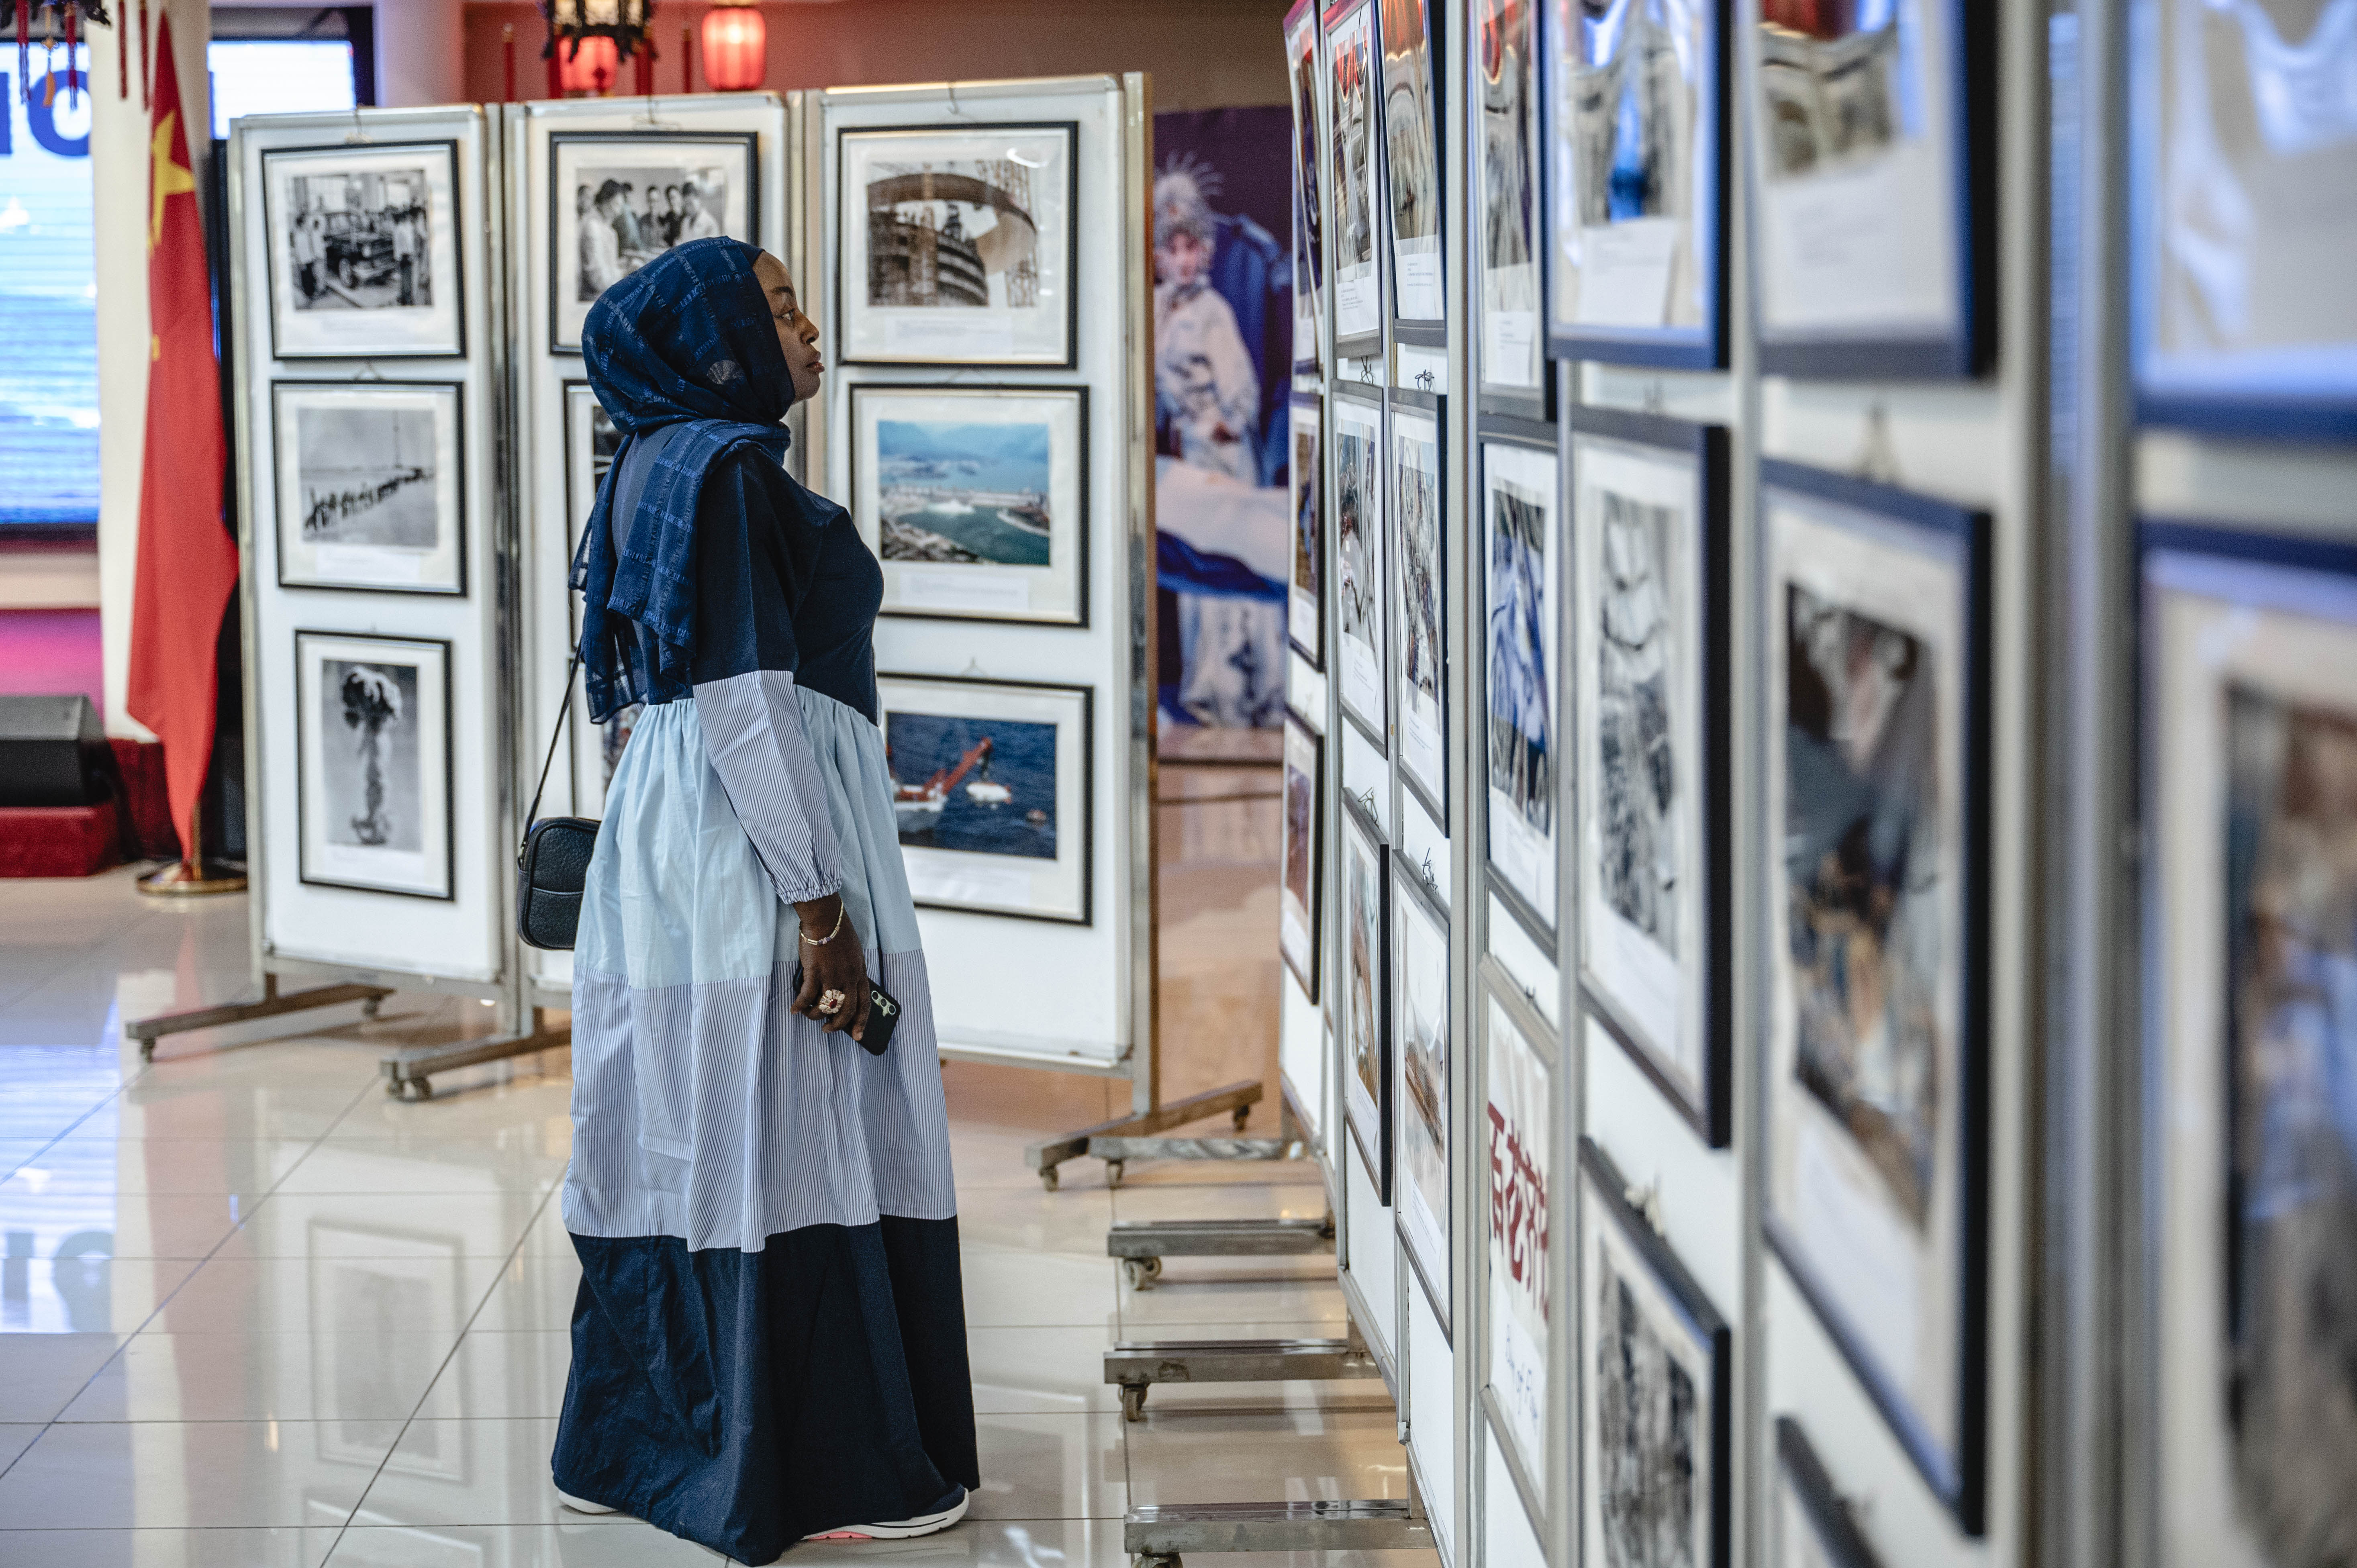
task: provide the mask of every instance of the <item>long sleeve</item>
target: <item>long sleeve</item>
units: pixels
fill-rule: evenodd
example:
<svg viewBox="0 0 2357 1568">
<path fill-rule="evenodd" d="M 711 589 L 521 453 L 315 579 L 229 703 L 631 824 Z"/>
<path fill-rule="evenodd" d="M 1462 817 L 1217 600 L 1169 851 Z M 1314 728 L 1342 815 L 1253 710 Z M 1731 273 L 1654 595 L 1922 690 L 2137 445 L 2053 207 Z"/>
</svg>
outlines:
<svg viewBox="0 0 2357 1568">
<path fill-rule="evenodd" d="M 706 481 L 696 517 L 697 628 L 692 690 L 708 756 L 780 898 L 791 904 L 825 897 L 843 886 L 843 863 L 823 779 L 811 747 L 796 686 L 802 654 L 793 624 L 813 576 L 818 545 L 807 522 L 779 516 L 771 493 L 748 466 L 776 461 L 759 448 L 749 448 L 716 466 Z"/>
</svg>

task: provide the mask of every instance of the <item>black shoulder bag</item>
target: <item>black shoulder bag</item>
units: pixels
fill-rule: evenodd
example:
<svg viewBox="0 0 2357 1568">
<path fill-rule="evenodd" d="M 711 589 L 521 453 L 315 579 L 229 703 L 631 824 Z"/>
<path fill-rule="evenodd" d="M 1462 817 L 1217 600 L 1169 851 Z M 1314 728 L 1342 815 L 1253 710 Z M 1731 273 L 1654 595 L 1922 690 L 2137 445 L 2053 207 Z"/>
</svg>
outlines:
<svg viewBox="0 0 2357 1568">
<path fill-rule="evenodd" d="M 576 817 L 538 820 L 538 810 L 557 746 L 568 720 L 580 659 L 577 650 L 569 666 L 567 683 L 540 779 L 531 803 L 519 851 L 516 907 L 519 936 L 526 945 L 547 950 L 570 950 L 575 945 L 586 879 L 599 826 L 597 820 Z"/>
</svg>

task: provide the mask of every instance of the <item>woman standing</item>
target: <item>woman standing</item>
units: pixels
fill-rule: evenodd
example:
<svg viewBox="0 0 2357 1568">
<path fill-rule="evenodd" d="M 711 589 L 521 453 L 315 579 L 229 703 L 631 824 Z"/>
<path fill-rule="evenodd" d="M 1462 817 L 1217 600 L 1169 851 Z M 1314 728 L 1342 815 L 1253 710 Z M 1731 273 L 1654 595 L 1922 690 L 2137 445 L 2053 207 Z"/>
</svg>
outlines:
<svg viewBox="0 0 2357 1568">
<path fill-rule="evenodd" d="M 784 413 L 817 390 L 823 364 L 784 266 L 756 248 L 721 237 L 673 249 L 601 295 L 583 331 L 588 379 L 624 441 L 600 490 L 573 571 L 584 598 L 582 654 L 592 717 L 646 703 L 611 782 L 585 894 L 574 967 L 574 1149 L 562 1208 L 585 1272 L 572 1322 L 573 1359 L 552 1466 L 562 1501 L 579 1511 L 625 1511 L 745 1563 L 766 1563 L 806 1536 L 919 1536 L 957 1522 L 978 1480 L 947 1129 L 925 967 L 897 837 L 877 709 L 871 636 L 882 575 L 845 512 L 786 475 Z M 871 1020 L 869 955 L 902 1014 L 881 1057 L 857 1043 Z"/>
</svg>

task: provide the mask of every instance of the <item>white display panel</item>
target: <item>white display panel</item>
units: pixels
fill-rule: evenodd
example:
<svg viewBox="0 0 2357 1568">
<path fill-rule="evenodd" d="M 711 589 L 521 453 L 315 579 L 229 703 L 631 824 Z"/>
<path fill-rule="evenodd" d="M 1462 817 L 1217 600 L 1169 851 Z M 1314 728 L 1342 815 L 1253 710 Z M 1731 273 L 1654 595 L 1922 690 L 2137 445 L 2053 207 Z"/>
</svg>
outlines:
<svg viewBox="0 0 2357 1568">
<path fill-rule="evenodd" d="M 837 363 L 810 418 L 809 483 L 843 499 L 856 472 L 853 387 L 1087 389 L 1082 440 L 1086 451 L 1084 624 L 1048 625 L 929 615 L 905 602 L 876 626 L 877 667 L 904 674 L 1092 686 L 1094 690 L 1090 766 L 1088 924 L 1050 924 L 928 907 L 918 911 L 943 1050 L 1042 1065 L 1114 1069 L 1136 1042 L 1133 931 L 1146 914 L 1135 896 L 1137 768 L 1135 727 L 1145 716 L 1131 696 L 1133 531 L 1132 427 L 1140 410 L 1128 313 L 1134 291 L 1145 288 L 1144 254 L 1129 252 L 1140 197 L 1128 173 L 1122 82 L 1101 76 L 958 87 L 846 89 L 813 95 L 815 199 L 797 208 L 823 215 L 804 242 L 826 283 L 803 289 L 805 309 L 816 308 L 822 343 L 863 360 L 900 351 L 845 343 L 835 269 L 850 266 L 865 237 L 841 233 L 846 134 L 927 127 L 970 141 L 985 126 L 1056 126 L 1056 144 L 1071 145 L 1070 211 L 1043 225 L 1071 232 L 1070 276 L 1070 354 L 976 354 L 1000 362 L 903 364 Z"/>
<path fill-rule="evenodd" d="M 490 984 L 503 978 L 507 947 L 506 726 L 500 694 L 497 475 L 500 325 L 488 211 L 496 207 L 489 125 L 478 109 L 245 117 L 238 123 L 230 155 L 231 263 L 240 375 L 232 413 L 241 490 L 254 754 L 249 874 L 260 901 L 263 956 L 381 972 Z M 275 301 L 271 257 L 296 252 L 270 225 L 296 200 L 329 200 L 328 188 L 368 224 L 405 227 L 382 254 L 409 262 L 406 305 L 399 271 L 320 283 L 312 304 L 283 266 Z M 410 445 L 354 453 L 350 473 L 327 474 L 325 454 L 280 453 L 280 405 L 357 405 L 388 381 L 418 385 L 396 418 L 366 423 L 369 437 Z M 345 527 L 305 531 L 306 515 L 281 519 L 282 495 L 302 507 L 307 473 Z M 408 562 L 398 544 L 419 532 L 405 510 L 426 499 L 432 549 Z M 395 558 L 437 585 L 435 592 L 402 591 Z M 413 206 L 425 211 L 425 249 L 414 252 Z M 414 204 L 393 189 L 422 168 Z M 350 527 L 374 513 L 383 527 Z"/>
<path fill-rule="evenodd" d="M 538 102 L 520 106 L 508 121 L 508 279 L 516 356 L 514 407 L 517 523 L 523 567 L 520 620 L 524 646 L 517 746 L 522 799 L 529 800 L 559 711 L 577 628 L 578 598 L 568 585 L 573 551 L 615 441 L 599 416 L 577 346 L 578 329 L 587 307 L 557 263 L 568 259 L 552 226 L 570 212 L 556 199 L 560 141 L 566 172 L 637 168 L 726 169 L 726 196 L 715 213 L 731 234 L 750 228 L 762 248 L 787 256 L 788 196 L 785 105 L 775 93 Z M 576 686 L 562 756 L 549 778 L 542 815 L 598 816 L 628 722 L 608 731 L 588 723 L 587 703 Z M 525 973 L 542 992 L 570 995 L 571 953 L 524 949 Z M 743 173 L 749 138 L 750 178 Z"/>
</svg>

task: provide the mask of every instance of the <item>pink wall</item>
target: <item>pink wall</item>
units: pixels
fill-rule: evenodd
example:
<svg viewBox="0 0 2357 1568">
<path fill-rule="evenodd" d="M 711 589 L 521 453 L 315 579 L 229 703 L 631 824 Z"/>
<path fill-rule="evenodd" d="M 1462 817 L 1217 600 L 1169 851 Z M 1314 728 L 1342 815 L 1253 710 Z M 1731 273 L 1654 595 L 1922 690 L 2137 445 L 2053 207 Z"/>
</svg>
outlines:
<svg viewBox="0 0 2357 1568">
<path fill-rule="evenodd" d="M 102 714 L 104 709 L 100 612 L 93 608 L 0 609 L 0 695 L 87 693 Z"/>
</svg>

